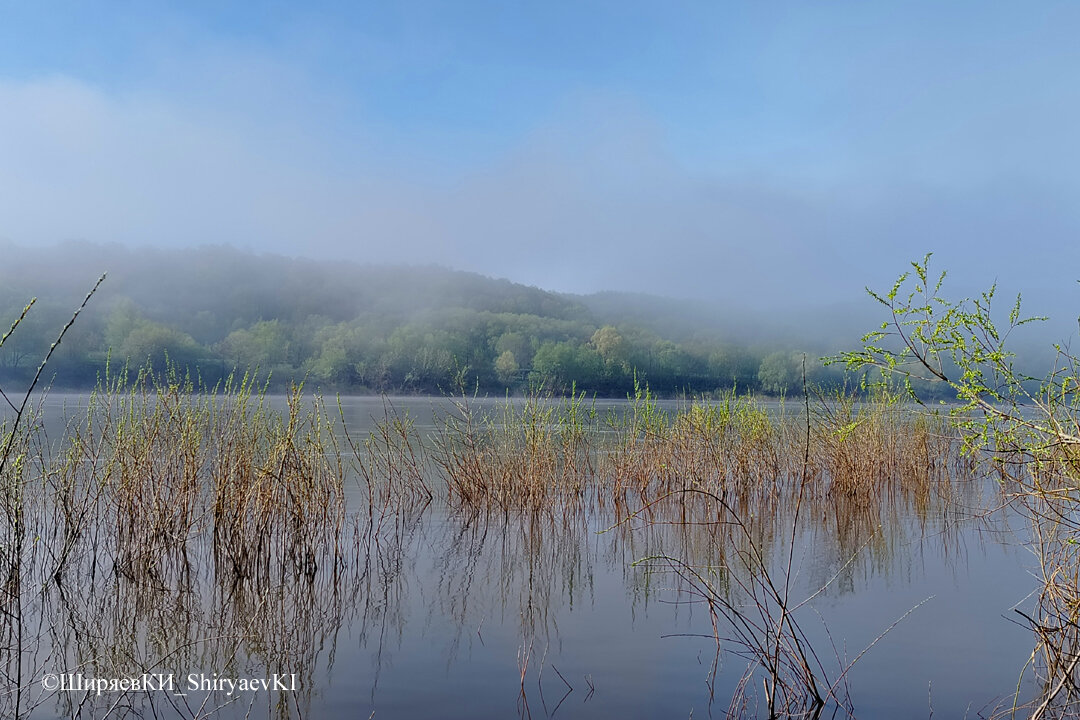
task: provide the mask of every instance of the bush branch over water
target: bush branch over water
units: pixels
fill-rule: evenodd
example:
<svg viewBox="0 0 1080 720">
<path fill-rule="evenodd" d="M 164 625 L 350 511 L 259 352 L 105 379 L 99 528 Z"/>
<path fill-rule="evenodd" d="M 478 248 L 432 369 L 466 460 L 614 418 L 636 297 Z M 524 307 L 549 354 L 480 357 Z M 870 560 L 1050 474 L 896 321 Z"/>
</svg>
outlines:
<svg viewBox="0 0 1080 720">
<path fill-rule="evenodd" d="M 1056 364 L 1046 376 L 1032 377 L 1020 370 L 1010 344 L 1017 329 L 1045 318 L 1023 316 L 1019 294 L 1003 319 L 997 311 L 994 286 L 974 298 L 951 300 L 941 294 L 947 273 L 932 274 L 929 254 L 901 276 L 887 293 L 869 292 L 889 313 L 879 329 L 863 337 L 864 348 L 837 357 L 858 373 L 872 367 L 881 371 L 882 382 L 900 385 L 917 403 L 925 400 L 914 380 L 948 386 L 961 403 L 950 410 L 951 424 L 958 429 L 967 456 L 983 461 L 999 475 L 1006 489 L 1031 519 L 1033 548 L 1039 560 L 1042 586 L 1032 615 L 1018 610 L 1034 629 L 1037 641 L 1031 668 L 1044 691 L 1029 707 L 1021 708 L 1018 697 L 1008 713 L 1029 712 L 1031 717 L 1077 717 L 1080 713 L 1080 499 L 1080 374 L 1076 356 L 1063 346 L 1056 346 Z"/>
</svg>

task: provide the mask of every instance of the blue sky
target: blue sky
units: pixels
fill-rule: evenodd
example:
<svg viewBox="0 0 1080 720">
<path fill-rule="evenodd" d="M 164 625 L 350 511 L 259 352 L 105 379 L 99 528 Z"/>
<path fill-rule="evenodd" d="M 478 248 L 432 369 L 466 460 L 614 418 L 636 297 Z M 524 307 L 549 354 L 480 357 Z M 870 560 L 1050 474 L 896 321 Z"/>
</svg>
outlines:
<svg viewBox="0 0 1080 720">
<path fill-rule="evenodd" d="M 1080 269 L 1077 114 L 1080 109 L 1080 5 L 1073 3 L 918 2 L 722 3 L 550 2 L 306 3 L 0 2 L 0 237 L 27 245 L 77 239 L 145 245 L 231 244 L 279 253 L 383 262 L 439 263 L 562 290 L 626 289 L 778 306 L 857 299 L 865 284 L 885 284 L 912 259 L 932 250 L 968 290 L 998 278 L 1006 290 L 1023 289 L 1050 313 L 1075 314 Z"/>
</svg>

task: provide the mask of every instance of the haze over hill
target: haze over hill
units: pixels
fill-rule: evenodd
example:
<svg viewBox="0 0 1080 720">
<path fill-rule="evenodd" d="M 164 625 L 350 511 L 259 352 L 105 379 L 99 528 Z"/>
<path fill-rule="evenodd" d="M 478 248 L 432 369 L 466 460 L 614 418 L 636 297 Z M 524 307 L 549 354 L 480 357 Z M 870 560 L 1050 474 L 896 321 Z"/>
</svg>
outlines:
<svg viewBox="0 0 1080 720">
<path fill-rule="evenodd" d="M 585 294 L 562 293 L 436 265 L 392 265 L 319 260 L 242 250 L 228 246 L 207 246 L 177 250 L 77 242 L 34 248 L 0 242 L 0 281 L 9 300 L 33 296 L 70 305 L 80 298 L 102 272 L 110 274 L 100 297 L 129 296 L 150 317 L 177 312 L 177 307 L 196 306 L 207 311 L 212 300 L 225 301 L 236 309 L 236 298 L 251 297 L 238 321 L 250 321 L 264 317 L 295 317 L 320 314 L 337 320 L 348 319 L 355 305 L 397 319 L 437 306 L 519 312 L 568 318 L 595 317 L 612 324 L 632 324 L 674 341 L 701 340 L 750 343 L 769 342 L 800 343 L 830 349 L 837 340 L 848 343 L 881 314 L 865 299 L 846 308 L 858 317 L 830 312 L 828 306 L 793 306 L 789 314 L 763 311 L 749 299 L 735 304 L 674 298 L 641 292 L 607 291 Z M 196 335 L 201 342 L 212 339 Z"/>
<path fill-rule="evenodd" d="M 89 386 L 104 371 L 105 363 L 164 366 L 165 358 L 212 381 L 232 371 L 259 368 L 280 383 L 306 379 L 323 387 L 368 392 L 446 392 L 463 383 L 491 392 L 540 387 L 563 393 L 573 386 L 607 395 L 633 391 L 635 379 L 662 392 L 705 392 L 734 387 L 774 392 L 793 390 L 797 352 L 810 351 L 813 377 L 836 382 L 840 375 L 818 368 L 817 357 L 831 349 L 820 336 L 785 334 L 780 327 L 769 328 L 755 311 L 743 308 L 709 311 L 700 304 L 636 294 L 566 295 L 480 275 L 431 266 L 375 266 L 257 254 L 225 247 L 167 250 L 71 243 L 62 247 L 31 250 L 10 245 L 0 247 L 0 304 L 3 322 L 10 325 L 31 295 L 41 298 L 26 320 L 0 350 L 0 375 L 27 378 L 61 326 L 102 269 L 110 274 L 50 366 L 61 385 Z"/>
<path fill-rule="evenodd" d="M 564 292 L 643 292 L 790 317 L 827 304 L 861 304 L 863 286 L 887 287 L 908 262 L 932 250 L 966 296 L 998 279 L 1006 296 L 1024 290 L 1034 312 L 1072 319 L 1080 305 L 1080 214 L 1076 202 L 1080 145 L 1073 121 L 1080 102 L 1074 70 L 1080 63 L 1080 5 L 987 3 L 952 3 L 691 3 L 672 8 L 648 3 L 302 3 L 249 8 L 214 3 L 65 4 L 61 13 L 39 3 L 9 3 L 0 19 L 0 236 L 28 246 L 75 239 L 177 248 L 210 243 L 313 258 L 384 264 L 438 264 Z"/>
<path fill-rule="evenodd" d="M 840 368 L 822 368 L 819 358 L 858 346 L 858 338 L 887 316 L 869 297 L 857 307 L 792 306 L 789 312 L 765 311 L 750 304 L 712 304 L 633 293 L 561 294 L 505 280 L 434 266 L 384 266 L 294 258 L 217 246 L 171 250 L 69 242 L 62 246 L 30 249 L 0 243 L 0 322 L 8 327 L 31 297 L 40 299 L 24 322 L 0 350 L 0 377 L 25 380 L 101 271 L 109 275 L 50 366 L 59 386 L 90 387 L 111 363 L 114 370 L 123 365 L 164 367 L 166 358 L 211 384 L 231 372 L 258 369 L 278 387 L 304 379 L 322 388 L 358 392 L 448 393 L 465 385 L 493 393 L 539 388 L 564 393 L 572 387 L 609 396 L 632 392 L 636 381 L 662 393 L 711 392 L 733 388 L 773 393 L 798 391 L 801 354 L 808 354 L 811 381 L 838 384 L 845 382 Z M 1035 368 L 1048 360 L 1045 330 L 1017 337 L 1024 362 Z"/>
<path fill-rule="evenodd" d="M 674 8 L 646 3 L 342 3 L 315 1 L 259 7 L 195 2 L 124 5 L 14 3 L 0 15 L 0 238 L 39 249 L 37 295 L 53 300 L 52 286 L 77 295 L 105 265 L 115 273 L 102 292 L 132 298 L 134 314 L 172 329 L 221 362 L 227 337 L 271 318 L 300 327 L 354 323 L 361 298 L 364 313 L 412 326 L 413 316 L 451 307 L 569 322 L 566 307 L 585 307 L 596 330 L 610 323 L 685 346 L 825 351 L 851 345 L 881 318 L 862 288 L 888 288 L 910 262 L 933 250 L 935 267 L 950 269 L 949 296 L 973 295 L 996 281 L 1005 306 L 1022 290 L 1030 313 L 1050 316 L 1053 323 L 1027 334 L 1034 348 L 1074 336 L 1080 299 L 1079 137 L 1076 132 L 1079 5 L 1069 3 L 1016 4 L 971 2 L 691 3 Z M 434 270 L 441 266 L 535 286 L 528 291 Z M 531 335 L 539 341 L 592 347 L 580 331 Z M 91 242 L 64 267 L 56 242 Z M 210 298 L 218 303 L 183 319 L 173 312 Z M 120 324 L 95 347 L 123 347 Z M 486 303 L 508 293 L 525 305 L 494 308 Z M 417 372 L 404 372 L 390 387 L 416 386 Z M 281 365 L 306 369 L 307 350 Z M 367 290 L 340 291 L 361 277 Z M 373 265 L 412 268 L 367 273 Z M 101 249 L 116 241 L 131 251 Z"/>
</svg>

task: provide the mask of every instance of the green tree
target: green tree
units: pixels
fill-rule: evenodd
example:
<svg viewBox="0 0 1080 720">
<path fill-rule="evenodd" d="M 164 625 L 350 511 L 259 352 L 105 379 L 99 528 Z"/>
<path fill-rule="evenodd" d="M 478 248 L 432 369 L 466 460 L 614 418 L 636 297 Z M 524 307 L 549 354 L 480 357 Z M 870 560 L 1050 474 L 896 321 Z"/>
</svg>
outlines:
<svg viewBox="0 0 1080 720">
<path fill-rule="evenodd" d="M 570 342 L 549 343 L 542 344 L 534 356 L 533 370 L 530 374 L 530 381 L 533 385 L 542 386 L 555 392 L 568 392 L 574 384 L 582 387 L 594 388 L 602 384 L 604 366 L 603 361 L 595 349 Z"/>
<path fill-rule="evenodd" d="M 758 373 L 758 380 L 763 391 L 776 394 L 781 394 L 790 391 L 796 384 L 798 375 L 796 366 L 791 354 L 782 352 L 774 352 L 764 357 L 761 362 Z"/>
<path fill-rule="evenodd" d="M 182 368 L 195 366 L 206 353 L 191 337 L 172 328 L 143 319 L 138 322 L 119 347 L 117 353 L 118 359 L 126 360 L 136 365 L 147 361 L 156 369 L 164 369 L 166 357 L 170 363 Z"/>
<path fill-rule="evenodd" d="M 241 368 L 253 368 L 257 366 L 266 371 L 270 371 L 278 367 L 287 365 L 290 343 L 288 332 L 282 322 L 276 319 L 269 321 L 258 321 L 249 328 L 233 331 L 219 344 L 219 351 L 227 361 Z"/>
<path fill-rule="evenodd" d="M 494 349 L 498 356 L 508 351 L 513 354 L 516 362 L 521 366 L 528 367 L 532 362 L 533 348 L 529 338 L 523 331 L 510 331 L 502 334 L 497 339 Z"/>
<path fill-rule="evenodd" d="M 508 386 L 515 382 L 519 373 L 519 367 L 514 355 L 510 350 L 506 350 L 499 355 L 495 362 L 495 370 L 500 382 Z"/>
<path fill-rule="evenodd" d="M 614 326 L 606 325 L 596 330 L 589 341 L 605 362 L 609 364 L 620 364 L 625 361 L 624 352 L 624 341 Z"/>
</svg>

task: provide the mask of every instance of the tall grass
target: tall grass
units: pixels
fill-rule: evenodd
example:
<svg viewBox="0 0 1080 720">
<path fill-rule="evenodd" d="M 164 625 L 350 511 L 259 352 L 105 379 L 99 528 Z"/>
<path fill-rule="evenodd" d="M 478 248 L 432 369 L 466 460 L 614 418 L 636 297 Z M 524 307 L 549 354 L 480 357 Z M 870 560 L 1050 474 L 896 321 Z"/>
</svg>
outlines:
<svg viewBox="0 0 1080 720">
<path fill-rule="evenodd" d="M 274 597 L 342 577 L 347 536 L 344 490 L 345 470 L 321 402 L 304 398 L 296 387 L 283 411 L 273 409 L 250 377 L 228 382 L 220 389 L 199 390 L 190 378 L 141 372 L 131 379 L 124 373 L 104 379 L 57 442 L 51 440 L 34 406 L 20 415 L 21 432 L 2 425 L 7 460 L 0 483 L 4 511 L 0 632 L 4 674 L 13 692 L 0 694 L 0 714 L 24 718 L 46 697 L 34 683 L 56 658 L 54 640 L 72 654 L 69 667 L 108 670 L 114 677 L 156 671 L 173 663 L 184 648 L 211 642 L 214 627 L 224 628 L 216 638 L 250 654 L 276 636 L 268 630 L 288 613 L 320 607 L 308 601 L 283 605 Z M 211 583 L 222 588 L 220 608 L 240 605 L 232 621 L 215 622 L 193 606 L 200 594 L 192 585 L 209 567 Z M 285 621 L 282 632 L 304 626 Z M 130 634 L 140 624 L 146 631 Z"/>
<path fill-rule="evenodd" d="M 431 448 L 428 458 L 448 500 L 457 507 L 539 508 L 587 496 L 634 511 L 669 493 L 692 489 L 718 494 L 751 514 L 800 490 L 803 477 L 810 479 L 806 494 L 816 504 L 875 510 L 897 496 L 924 507 L 933 494 L 947 492 L 952 478 L 970 476 L 971 464 L 956 452 L 955 436 L 940 418 L 915 412 L 896 397 L 865 398 L 843 393 L 819 401 L 811 411 L 809 439 L 805 413 L 782 404 L 769 406 L 750 396 L 725 395 L 718 401 L 699 400 L 671 409 L 662 409 L 646 388 L 633 397 L 625 411 L 600 414 L 579 396 L 567 399 L 533 396 L 482 413 L 468 397 L 456 401 L 430 439 L 411 434 L 399 420 L 400 445 Z M 397 469 L 418 474 L 414 459 Z"/>
<path fill-rule="evenodd" d="M 432 460 L 443 481 L 448 499 L 454 506 L 480 508 L 537 508 L 580 499 L 595 473 L 592 443 L 597 427 L 597 413 L 585 404 L 584 397 L 576 394 L 563 401 L 532 394 L 521 403 L 506 402 L 495 416 L 479 412 L 467 395 L 455 400 L 450 410 L 442 416 L 439 429 L 432 441 Z"/>
</svg>

